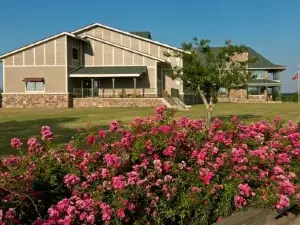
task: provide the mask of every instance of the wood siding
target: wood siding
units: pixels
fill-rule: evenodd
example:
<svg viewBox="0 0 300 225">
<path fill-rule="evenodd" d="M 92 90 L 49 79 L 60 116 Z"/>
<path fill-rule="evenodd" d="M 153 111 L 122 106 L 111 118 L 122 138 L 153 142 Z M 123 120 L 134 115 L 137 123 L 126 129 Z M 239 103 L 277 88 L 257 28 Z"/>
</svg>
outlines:
<svg viewBox="0 0 300 225">
<path fill-rule="evenodd" d="M 55 67 L 38 67 L 5 67 L 5 93 L 25 93 L 25 82 L 22 80 L 29 77 L 43 77 L 45 80 L 45 93 L 61 93 L 65 92 L 66 79 L 65 78 L 65 66 Z"/>
<path fill-rule="evenodd" d="M 152 88 L 156 87 L 154 80 L 156 79 L 156 75 L 157 71 L 156 67 L 156 60 L 130 52 L 131 51 L 122 50 L 116 47 L 106 46 L 108 45 L 92 40 L 91 41 L 91 46 L 94 50 L 94 55 L 89 54 L 85 54 L 86 65 L 92 66 L 107 65 L 147 65 Z M 165 60 L 171 64 L 171 66 L 182 66 L 181 60 L 174 57 L 168 57 L 164 56 L 165 51 L 166 52 L 172 55 L 174 52 L 174 50 L 161 45 L 137 38 L 115 31 L 100 27 L 96 27 L 85 30 L 77 34 L 88 34 L 97 38 L 135 50 L 140 52 L 146 54 Z M 166 76 L 165 79 L 166 83 L 165 88 L 170 94 L 171 88 L 177 88 L 183 94 L 183 86 L 181 82 L 176 82 Z M 98 52 L 103 51 L 105 52 Z"/>
</svg>

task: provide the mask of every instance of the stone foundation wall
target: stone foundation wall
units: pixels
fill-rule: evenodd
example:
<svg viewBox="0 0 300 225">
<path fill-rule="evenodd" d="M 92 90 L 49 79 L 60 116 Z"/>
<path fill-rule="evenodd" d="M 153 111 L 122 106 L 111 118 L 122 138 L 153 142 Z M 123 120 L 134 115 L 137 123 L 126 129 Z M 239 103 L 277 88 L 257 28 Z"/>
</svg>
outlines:
<svg viewBox="0 0 300 225">
<path fill-rule="evenodd" d="M 247 93 L 246 89 L 231 89 L 229 95 L 234 98 L 246 98 L 247 94 Z"/>
<path fill-rule="evenodd" d="M 266 101 L 265 98 L 266 97 L 262 98 L 248 98 L 250 99 L 242 98 L 232 98 L 228 99 L 227 97 L 218 97 L 218 102 L 227 103 L 231 103 L 229 102 L 234 103 L 283 103 L 280 101 Z"/>
<path fill-rule="evenodd" d="M 74 98 L 73 101 L 73 107 L 76 108 L 80 108 L 99 107 L 155 107 L 163 104 L 163 103 L 162 99 L 158 98 Z"/>
<path fill-rule="evenodd" d="M 69 95 L 70 94 L 2 94 L 2 107 L 5 108 L 66 108 L 71 107 L 72 99 Z"/>
</svg>

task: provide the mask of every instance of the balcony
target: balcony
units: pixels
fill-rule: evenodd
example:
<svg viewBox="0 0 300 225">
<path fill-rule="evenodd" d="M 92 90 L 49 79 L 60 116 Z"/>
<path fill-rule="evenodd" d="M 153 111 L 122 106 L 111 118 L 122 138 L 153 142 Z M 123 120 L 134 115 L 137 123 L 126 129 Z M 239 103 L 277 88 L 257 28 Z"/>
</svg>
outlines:
<svg viewBox="0 0 300 225">
<path fill-rule="evenodd" d="M 88 88 L 73 88 L 73 97 L 76 98 L 156 98 L 157 94 L 155 93 L 156 89 L 154 88 L 117 88 L 113 89 L 105 88 L 96 89 Z"/>
</svg>

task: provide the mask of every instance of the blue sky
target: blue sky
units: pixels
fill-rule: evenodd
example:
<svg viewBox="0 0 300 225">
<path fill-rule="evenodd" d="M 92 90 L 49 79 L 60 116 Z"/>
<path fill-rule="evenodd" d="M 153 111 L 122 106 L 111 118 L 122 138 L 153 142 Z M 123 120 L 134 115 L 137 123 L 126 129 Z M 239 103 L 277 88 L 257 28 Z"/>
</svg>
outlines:
<svg viewBox="0 0 300 225">
<path fill-rule="evenodd" d="M 225 39 L 230 39 L 237 44 L 245 44 L 253 48 L 274 63 L 285 65 L 289 68 L 282 74 L 283 92 L 291 92 L 296 90 L 296 82 L 291 79 L 292 75 L 296 73 L 297 65 L 300 61 L 300 1 L 296 0 L 285 1 L 281 0 L 253 0 L 249 1 L 233 0 L 212 0 L 208 1 L 196 0 L 179 1 L 169 0 L 154 0 L 150 1 L 132 0 L 128 1 L 120 0 L 88 0 L 84 1 L 72 0 L 57 0 L 45 1 L 31 0 L 25 1 L 21 0 L 1 1 L 0 16 L 0 54 L 62 31 L 71 31 L 89 24 L 97 22 L 124 30 L 131 31 L 147 30 L 151 31 L 153 39 L 178 47 L 184 42 L 190 41 L 194 37 L 210 39 L 215 46 L 223 44 Z M 0 82 L 2 87 L 2 67 L 0 74 L 1 78 Z"/>
</svg>

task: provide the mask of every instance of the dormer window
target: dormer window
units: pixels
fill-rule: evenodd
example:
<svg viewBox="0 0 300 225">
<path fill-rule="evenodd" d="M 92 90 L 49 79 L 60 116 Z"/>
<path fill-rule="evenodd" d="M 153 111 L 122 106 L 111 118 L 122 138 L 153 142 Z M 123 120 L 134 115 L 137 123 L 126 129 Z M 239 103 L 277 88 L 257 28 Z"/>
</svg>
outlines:
<svg viewBox="0 0 300 225">
<path fill-rule="evenodd" d="M 79 60 L 79 52 L 78 48 L 73 47 L 72 50 L 72 59 L 75 60 Z"/>
</svg>

